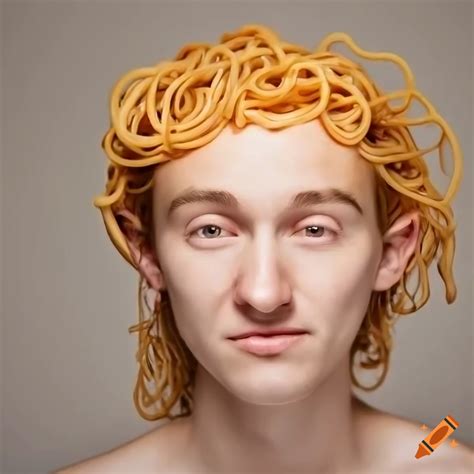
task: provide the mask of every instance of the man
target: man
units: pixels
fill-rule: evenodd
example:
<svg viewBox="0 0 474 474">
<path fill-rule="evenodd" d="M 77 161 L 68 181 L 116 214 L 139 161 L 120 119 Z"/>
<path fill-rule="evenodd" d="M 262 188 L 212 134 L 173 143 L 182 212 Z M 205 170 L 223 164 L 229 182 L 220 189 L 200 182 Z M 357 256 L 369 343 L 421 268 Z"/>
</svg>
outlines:
<svg viewBox="0 0 474 474">
<path fill-rule="evenodd" d="M 399 216 L 383 234 L 377 221 L 377 205 L 374 166 L 360 157 L 355 147 L 343 146 L 330 137 L 318 119 L 275 132 L 252 124 L 241 130 L 228 125 L 213 142 L 155 168 L 153 192 L 154 249 L 141 249 L 131 234 L 126 242 L 142 276 L 155 291 L 167 290 L 179 333 L 198 362 L 192 415 L 172 422 L 114 450 L 58 472 L 251 473 L 304 473 L 473 472 L 473 451 L 463 444 L 452 450 L 446 442 L 429 456 L 415 460 L 414 453 L 424 435 L 419 423 L 376 410 L 356 398 L 351 392 L 350 349 L 363 320 L 372 291 L 386 291 L 399 281 L 415 249 L 420 230 L 420 215 L 415 210 Z M 256 338 L 244 348 L 233 338 L 249 331 L 263 332 L 278 328 L 293 328 L 303 332 L 301 336 Z"/>
</svg>

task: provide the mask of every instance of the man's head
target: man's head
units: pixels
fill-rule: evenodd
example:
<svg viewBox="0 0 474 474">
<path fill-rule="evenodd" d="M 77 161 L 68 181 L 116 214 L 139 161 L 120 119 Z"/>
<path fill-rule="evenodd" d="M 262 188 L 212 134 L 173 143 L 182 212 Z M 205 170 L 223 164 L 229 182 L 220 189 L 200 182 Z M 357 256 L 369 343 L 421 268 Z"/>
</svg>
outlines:
<svg viewBox="0 0 474 474">
<path fill-rule="evenodd" d="M 224 37 L 228 46 L 214 49 L 183 48 L 175 64 L 133 84 L 120 103 L 119 93 L 126 80 L 118 84 L 112 97 L 113 127 L 104 139 L 103 145 L 115 166 L 110 166 L 107 196 L 95 202 L 102 210 L 109 235 L 124 257 L 140 272 L 141 279 L 158 295 L 154 318 L 135 327 L 141 332 L 140 372 L 135 395 L 136 406 L 148 420 L 168 416 L 170 407 L 180 395 L 182 404 L 191 387 L 197 362 L 233 393 L 254 403 L 284 403 L 303 396 L 316 387 L 349 353 L 353 362 L 357 352 L 372 353 L 365 367 L 385 366 L 379 385 L 386 374 L 391 341 L 390 328 L 395 313 L 414 312 L 420 305 L 405 309 L 402 304 L 411 299 L 404 289 L 405 279 L 416 264 L 426 280 L 425 270 L 433 258 L 432 247 L 440 243 L 446 252 L 439 267 L 448 289 L 448 303 L 456 297 L 451 272 L 453 236 L 433 225 L 433 198 L 438 197 L 425 172 L 424 164 L 406 128 L 392 120 L 393 110 L 375 94 L 377 90 L 359 66 L 320 47 L 318 55 L 279 41 L 269 29 L 250 27 Z M 311 334 L 288 366 L 275 367 L 275 374 L 236 356 L 227 338 L 255 326 L 300 326 Z M 159 379 L 166 372 L 172 392 L 162 412 L 146 416 L 139 391 L 145 391 L 145 367 Z M 208 193 L 214 201 L 183 203 L 217 189 L 229 194 Z M 125 113 L 133 96 L 139 103 L 127 122 Z M 148 346 L 153 346 L 157 360 L 148 360 Z M 450 207 L 444 204 L 443 214 L 450 217 Z M 154 398 L 164 398 L 164 385 Z M 119 139 L 113 147 L 114 133 Z"/>
<path fill-rule="evenodd" d="M 372 291 L 386 291 L 399 280 L 415 247 L 418 233 L 418 216 L 414 214 L 401 216 L 385 236 L 381 236 L 377 221 L 375 178 L 372 165 L 359 156 L 355 148 L 342 146 L 330 138 L 317 120 L 275 132 L 252 124 L 243 130 L 228 127 L 210 144 L 190 152 L 188 156 L 165 164 L 156 170 L 153 197 L 156 261 L 152 253 L 146 254 L 139 265 L 142 274 L 156 291 L 165 288 L 168 292 L 179 333 L 201 365 L 232 392 L 255 403 L 284 402 L 313 390 L 347 356 L 363 319 Z M 311 335 L 288 362 L 269 369 L 267 363 L 241 356 L 227 338 L 258 327 L 295 326 L 308 330 Z M 181 195 L 197 190 L 222 190 L 233 195 L 239 202 L 238 207 L 228 199 L 226 203 L 205 201 L 184 204 Z M 312 195 L 313 204 L 288 208 L 296 194 L 308 191 L 318 193 Z M 168 212 L 174 199 L 181 199 L 182 205 Z M 131 241 L 132 252 L 138 256 L 138 244 Z M 162 285 L 158 279 L 160 273 L 165 278 Z"/>
</svg>

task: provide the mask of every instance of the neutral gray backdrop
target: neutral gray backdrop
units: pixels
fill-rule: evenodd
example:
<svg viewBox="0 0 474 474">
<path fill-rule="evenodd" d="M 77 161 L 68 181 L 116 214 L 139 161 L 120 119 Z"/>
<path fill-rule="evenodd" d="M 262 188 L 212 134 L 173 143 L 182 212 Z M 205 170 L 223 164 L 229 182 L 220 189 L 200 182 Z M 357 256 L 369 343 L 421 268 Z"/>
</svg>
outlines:
<svg viewBox="0 0 474 474">
<path fill-rule="evenodd" d="M 99 211 L 92 206 L 92 199 L 104 189 L 106 160 L 99 143 L 108 126 L 108 96 L 114 82 L 129 69 L 152 65 L 173 55 L 188 41 L 217 41 L 221 34 L 245 23 L 263 23 L 276 29 L 285 39 L 314 48 L 322 37 L 332 31 L 347 31 L 363 49 L 393 51 L 407 60 L 416 77 L 418 88 L 430 99 L 455 130 L 465 154 L 465 180 L 454 204 L 458 228 L 455 267 L 458 298 L 453 305 L 445 304 L 443 286 L 434 265 L 431 271 L 431 300 L 421 311 L 398 322 L 391 368 L 385 383 L 374 393 L 355 392 L 374 406 L 433 427 L 450 412 L 461 424 L 453 438 L 472 445 L 474 441 L 473 425 L 472 148 L 472 52 L 473 8 L 471 2 L 317 2 L 139 2 L 85 1 L 67 2 L 37 1 L 3 3 L 2 23 L 3 106 L 2 110 L 3 154 L 2 203 L 3 207 L 2 324 L 2 405 L 3 473 L 44 472 L 108 450 L 159 425 L 142 420 L 135 411 L 132 395 L 137 369 L 134 357 L 138 339 L 126 330 L 137 321 L 137 274 L 129 267 L 108 240 Z M 387 89 L 403 85 L 402 73 L 393 66 L 375 66 L 362 62 Z M 446 185 L 435 155 L 431 155 L 434 180 Z"/>
</svg>

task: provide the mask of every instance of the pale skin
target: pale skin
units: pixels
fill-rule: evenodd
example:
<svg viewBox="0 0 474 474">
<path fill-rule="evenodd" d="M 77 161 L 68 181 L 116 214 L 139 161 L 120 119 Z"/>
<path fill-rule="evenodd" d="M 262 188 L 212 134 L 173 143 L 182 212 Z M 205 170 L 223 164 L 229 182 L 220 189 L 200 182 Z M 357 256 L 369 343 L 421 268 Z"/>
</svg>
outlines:
<svg viewBox="0 0 474 474">
<path fill-rule="evenodd" d="M 56 472 L 82 472 L 227 473 L 294 473 L 470 472 L 474 464 L 473 449 L 461 444 L 454 450 L 444 443 L 432 455 L 416 460 L 413 453 L 426 434 L 420 430 L 421 423 L 385 413 L 369 406 L 352 394 L 349 367 L 349 349 L 362 321 L 372 291 L 385 291 L 399 280 L 415 248 L 421 220 L 416 212 L 404 214 L 381 236 L 377 227 L 373 166 L 358 155 L 355 148 L 343 146 L 331 139 L 318 120 L 275 132 L 253 125 L 241 130 L 229 126 L 212 142 L 156 169 L 154 193 L 155 248 L 146 250 L 138 268 L 153 289 L 168 290 L 178 330 L 198 361 L 193 414 L 188 418 L 173 421 L 109 452 Z M 261 357 L 241 351 L 226 338 L 255 326 L 299 326 L 310 332 L 303 341 L 273 358 Z M 240 202 L 239 210 L 208 202 L 185 204 L 167 216 L 170 201 L 191 187 L 230 191 Z M 300 191 L 336 188 L 352 194 L 363 212 L 345 203 L 326 202 L 299 209 L 284 210 L 291 197 Z M 133 257 L 138 261 L 138 246 L 131 237 L 127 241 Z M 323 230 L 315 236 L 306 228 L 316 225 Z"/>
</svg>

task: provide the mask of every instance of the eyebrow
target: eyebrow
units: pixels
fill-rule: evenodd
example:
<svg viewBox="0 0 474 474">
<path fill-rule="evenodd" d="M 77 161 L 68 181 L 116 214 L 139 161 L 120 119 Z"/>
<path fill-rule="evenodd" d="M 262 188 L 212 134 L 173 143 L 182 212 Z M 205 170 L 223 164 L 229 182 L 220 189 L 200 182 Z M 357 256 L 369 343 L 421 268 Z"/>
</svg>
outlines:
<svg viewBox="0 0 474 474">
<path fill-rule="evenodd" d="M 345 190 L 333 188 L 318 190 L 310 190 L 299 192 L 292 197 L 285 210 L 288 211 L 293 209 L 302 208 L 325 203 L 338 203 L 348 205 L 356 209 L 362 215 L 364 214 L 362 208 L 353 195 Z M 201 202 L 209 202 L 218 204 L 224 207 L 235 209 L 240 209 L 241 205 L 237 198 L 228 191 L 215 189 L 202 189 L 190 188 L 172 201 L 169 207 L 167 215 L 169 217 L 178 208 L 186 204 Z"/>
</svg>

